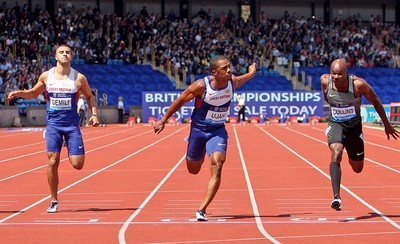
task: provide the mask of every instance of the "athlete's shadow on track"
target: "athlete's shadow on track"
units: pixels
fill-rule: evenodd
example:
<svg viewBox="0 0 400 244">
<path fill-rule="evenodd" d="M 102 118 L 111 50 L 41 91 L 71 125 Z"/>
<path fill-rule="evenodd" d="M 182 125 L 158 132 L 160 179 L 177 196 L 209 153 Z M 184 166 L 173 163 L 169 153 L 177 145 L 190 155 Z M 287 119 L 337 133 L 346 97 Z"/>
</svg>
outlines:
<svg viewBox="0 0 400 244">
<path fill-rule="evenodd" d="M 236 219 L 241 219 L 254 218 L 257 216 L 253 215 L 249 214 L 250 215 L 219 215 L 217 216 L 213 215 L 209 215 L 212 216 L 214 218 L 219 218 Z M 285 218 L 292 217 L 293 214 L 283 214 L 279 215 L 262 215 L 256 217 L 265 218 Z M 294 213 L 294 215 L 305 214 L 313 214 L 311 213 Z"/>
<path fill-rule="evenodd" d="M 340 222 L 348 222 L 352 221 L 363 220 L 375 218 L 381 218 L 383 217 L 376 213 L 369 213 L 369 216 L 363 216 L 357 217 L 354 219 L 349 219 L 343 220 Z M 383 215 L 389 218 L 400 218 L 400 215 Z"/>
<path fill-rule="evenodd" d="M 6 213 L 7 214 L 21 213 L 25 213 L 25 211 L 15 210 L 10 210 L 4 211 L 0 210 L 0 214 Z"/>
<path fill-rule="evenodd" d="M 139 208 L 88 208 L 86 209 L 70 209 L 60 210 L 57 212 L 95 212 L 112 211 L 134 211 L 138 209 Z"/>
</svg>

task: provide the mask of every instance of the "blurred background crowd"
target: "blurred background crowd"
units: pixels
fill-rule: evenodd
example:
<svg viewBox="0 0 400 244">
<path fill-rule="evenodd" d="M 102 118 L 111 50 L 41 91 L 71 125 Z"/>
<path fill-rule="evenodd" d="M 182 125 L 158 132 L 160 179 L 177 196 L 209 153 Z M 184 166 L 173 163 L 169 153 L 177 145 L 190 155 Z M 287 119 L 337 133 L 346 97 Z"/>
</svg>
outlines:
<svg viewBox="0 0 400 244">
<path fill-rule="evenodd" d="M 371 15 L 370 20 L 364 21 L 357 15 L 342 19 L 335 19 L 329 24 L 324 24 L 323 20 L 311 17 L 298 16 L 294 13 L 284 12 L 280 18 L 272 19 L 261 12 L 257 25 L 250 19 L 246 21 L 229 11 L 215 14 L 211 9 L 200 9 L 191 19 L 179 18 L 172 12 L 165 16 L 147 11 L 145 6 L 136 12 L 130 12 L 122 17 L 112 14 L 102 14 L 97 6 L 87 6 L 83 4 L 79 6 L 59 4 L 53 18 L 37 5 L 30 11 L 27 5 L 20 6 L 17 2 L 11 3 L 7 1 L 0 5 L 0 92 L 6 94 L 10 91 L 18 89 L 28 89 L 36 83 L 39 75 L 53 65 L 55 48 L 61 43 L 69 44 L 74 50 L 74 57 L 82 63 L 106 64 L 113 60 L 118 60 L 124 64 L 142 64 L 151 59 L 150 55 L 155 55 L 155 66 L 165 66 L 170 65 L 191 74 L 204 74 L 209 72 L 209 61 L 213 56 L 221 54 L 227 56 L 231 61 L 235 74 L 244 73 L 250 63 L 256 62 L 260 65 L 272 64 L 278 57 L 293 61 L 304 67 L 315 67 L 328 66 L 333 59 L 344 58 L 350 67 L 399 67 L 398 55 L 400 35 L 399 27 L 393 24 L 383 23 L 380 16 Z"/>
</svg>

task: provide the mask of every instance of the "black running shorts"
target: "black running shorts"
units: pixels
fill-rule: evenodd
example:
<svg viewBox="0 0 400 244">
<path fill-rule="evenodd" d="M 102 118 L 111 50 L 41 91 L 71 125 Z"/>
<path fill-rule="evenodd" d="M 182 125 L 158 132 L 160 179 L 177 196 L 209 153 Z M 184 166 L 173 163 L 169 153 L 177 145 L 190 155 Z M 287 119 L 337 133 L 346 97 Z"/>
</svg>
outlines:
<svg viewBox="0 0 400 244">
<path fill-rule="evenodd" d="M 364 135 L 362 131 L 362 124 L 360 123 L 354 126 L 347 126 L 346 124 L 335 122 L 328 122 L 328 128 L 326 129 L 326 133 L 329 145 L 335 143 L 339 143 L 343 144 L 344 148 L 345 148 L 350 159 L 355 160 L 364 160 Z"/>
</svg>

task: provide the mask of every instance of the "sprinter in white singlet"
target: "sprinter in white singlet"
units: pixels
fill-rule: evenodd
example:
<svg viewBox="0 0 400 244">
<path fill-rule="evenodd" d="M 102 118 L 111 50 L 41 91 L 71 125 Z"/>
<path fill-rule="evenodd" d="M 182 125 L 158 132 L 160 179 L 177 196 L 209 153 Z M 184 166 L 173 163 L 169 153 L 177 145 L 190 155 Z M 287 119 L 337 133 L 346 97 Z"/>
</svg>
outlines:
<svg viewBox="0 0 400 244">
<path fill-rule="evenodd" d="M 191 130 L 189 135 L 186 159 L 188 171 L 192 174 L 197 174 L 200 170 L 205 159 L 205 153 L 209 156 L 210 161 L 211 175 L 204 199 L 196 213 L 196 219 L 199 221 L 207 221 L 206 210 L 216 194 L 219 188 L 221 181 L 222 167 L 226 158 L 226 152 L 228 139 L 228 135 L 224 124 L 229 112 L 229 106 L 234 94 L 234 90 L 245 83 L 253 77 L 256 71 L 256 64 L 249 65 L 248 73 L 238 76 L 234 76 L 231 72 L 231 65 L 225 56 L 217 56 L 211 59 L 210 64 L 212 75 L 196 81 L 185 90 L 171 105 L 163 117 L 155 123 L 154 128 L 155 133 L 158 134 L 164 129 L 165 124 L 172 115 L 188 102 L 195 99 L 195 107 L 191 117 Z"/>
<path fill-rule="evenodd" d="M 68 46 L 62 43 L 56 50 L 55 58 L 57 63 L 55 67 L 41 74 L 36 85 L 32 89 L 9 92 L 8 99 L 12 99 L 18 97 L 29 99 L 35 98 L 45 90 L 46 91 L 47 111 L 46 145 L 48 158 L 48 167 L 47 174 L 51 196 L 51 201 L 47 212 L 54 213 L 58 211 L 58 185 L 59 181 L 58 172 L 58 168 L 60 161 L 60 154 L 64 138 L 67 144 L 69 159 L 74 168 L 80 170 L 84 164 L 85 154 L 83 141 L 79 125 L 79 116 L 77 112 L 77 101 L 80 93 L 85 96 L 92 113 L 90 120 L 93 126 L 99 126 L 99 121 L 96 114 L 97 110 L 95 100 L 87 80 L 85 76 L 71 67 L 72 49 Z"/>
</svg>

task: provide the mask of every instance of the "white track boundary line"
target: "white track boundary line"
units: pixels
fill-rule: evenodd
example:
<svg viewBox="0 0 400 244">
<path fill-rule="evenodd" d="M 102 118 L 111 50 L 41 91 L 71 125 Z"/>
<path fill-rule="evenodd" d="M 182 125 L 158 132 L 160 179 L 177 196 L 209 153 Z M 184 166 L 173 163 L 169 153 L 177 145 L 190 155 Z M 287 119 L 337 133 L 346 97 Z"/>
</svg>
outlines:
<svg viewBox="0 0 400 244">
<path fill-rule="evenodd" d="M 17 146 L 15 146 L 7 148 L 0 149 L 0 152 L 5 151 L 7 151 L 21 148 L 25 148 L 37 145 L 43 144 L 45 142 L 43 141 L 41 142 L 39 142 L 28 144 Z M 41 132 L 39 133 L 43 134 L 43 131 L 47 128 L 43 128 L 43 129 L 36 132 Z M 85 133 L 85 135 L 95 133 L 95 131 L 90 131 L 92 132 Z M 24 135 L 26 133 L 19 133 Z"/>
<path fill-rule="evenodd" d="M 236 129 L 237 128 L 233 127 L 234 132 L 238 149 L 243 169 L 250 198 L 253 210 L 254 216 L 257 226 L 259 230 L 267 239 L 273 243 L 277 244 L 280 243 L 267 232 L 264 227 L 261 219 L 260 216 L 257 204 L 252 186 L 248 171 L 247 172 L 247 167 L 241 148 L 239 140 Z"/>
<path fill-rule="evenodd" d="M 141 204 L 127 220 L 125 221 L 118 234 L 118 239 L 120 244 L 126 244 L 125 235 L 126 231 L 130 224 L 133 220 L 141 211 L 153 197 L 156 193 L 167 180 L 178 167 L 185 159 L 186 155 L 186 153 L 169 172 L 164 178 L 153 190 Z"/>
<path fill-rule="evenodd" d="M 116 144 L 140 136 L 151 132 L 152 131 L 147 131 L 142 133 L 134 135 L 135 136 L 128 137 L 118 141 L 108 144 L 104 146 L 98 147 L 94 149 L 86 151 L 85 154 L 87 154 Z M 18 176 L 23 175 L 36 170 L 49 166 L 47 164 L 42 166 L 41 166 L 25 171 L 8 177 L 0 179 L 0 183 L 1 182 L 14 178 Z M 67 157 L 59 161 L 61 162 L 67 161 L 70 159 Z M 97 139 L 101 137 L 97 137 L 98 138 L 92 138 L 91 140 Z M 39 152 L 45 152 L 45 150 L 41 151 Z M 102 137 L 104 136 L 100 136 Z"/>
<path fill-rule="evenodd" d="M 367 161 L 385 168 L 397 173 L 400 173 L 400 171 L 385 165 L 377 162 L 373 160 L 366 157 L 364 159 Z M 288 128 L 287 129 L 289 130 L 296 133 L 323 144 L 327 144 L 327 142 L 326 141 L 322 141 L 316 138 L 310 136 L 301 132 L 299 132 L 295 130 Z M 395 149 L 382 146 L 379 147 L 382 147 L 390 150 L 399 151 L 400 153 L 400 150 L 397 150 Z M 378 144 L 370 143 L 368 143 L 373 145 L 380 146 Z M 346 149 L 343 150 L 346 151 Z"/>
<path fill-rule="evenodd" d="M 26 157 L 37 154 L 44 152 L 46 152 L 46 150 L 42 150 L 32 153 L 26 154 L 19 156 L 11 158 L 0 160 L 0 163 L 9 162 L 9 161 L 18 159 Z M 122 130 L 124 131 L 119 131 L 111 133 L 105 134 L 104 135 L 89 139 L 85 140 L 84 141 L 84 142 L 94 140 L 96 140 L 100 138 L 107 137 L 110 135 L 122 133 L 126 131 L 127 130 Z M 21 147 L 22 146 L 16 146 L 18 147 L 8 148 L 11 149 L 17 149 Z M 44 141 L 39 143 L 45 143 L 45 139 L 42 140 Z"/>
<path fill-rule="evenodd" d="M 184 129 L 185 127 L 182 128 L 150 144 L 119 160 L 95 172 L 79 180 L 74 183 L 69 185 L 58 191 L 58 193 L 60 193 L 84 181 L 118 164 L 135 155 L 143 151 L 168 138 Z M 32 208 L 45 201 L 46 200 L 50 199 L 51 196 L 48 196 L 36 202 L 13 214 L 0 220 L 0 224 Z M 149 132 L 144 132 L 147 133 Z"/>
<path fill-rule="evenodd" d="M 398 229 L 400 229 L 400 226 L 394 221 L 385 215 L 377 209 L 368 203 L 349 189 L 343 185 L 341 183 L 341 188 L 347 192 L 361 203 L 371 210 L 373 211 L 393 226 Z M 292 149 L 276 138 L 271 134 L 264 129 L 259 127 L 260 129 L 261 130 L 292 153 L 301 159 L 319 172 L 330 180 L 332 178 L 331 177 L 312 163 L 303 157 Z"/>
<path fill-rule="evenodd" d="M 368 144 L 378 147 L 393 151 L 398 152 L 400 152 L 400 150 L 392 147 L 385 146 L 371 142 L 367 141 L 364 140 L 364 144 Z M 326 131 L 318 128 L 313 127 L 313 129 L 324 132 Z M 298 132 L 299 134 L 303 134 L 304 133 Z M 364 138 L 366 137 L 364 131 Z M 391 140 L 394 140 L 392 137 Z M 290 130 L 293 130 L 291 129 L 287 128 Z M 367 127 L 366 125 L 365 127 Z M 374 129 L 373 127 L 372 129 Z M 376 130 L 378 130 L 377 128 Z"/>
</svg>

